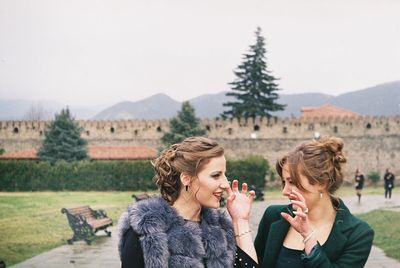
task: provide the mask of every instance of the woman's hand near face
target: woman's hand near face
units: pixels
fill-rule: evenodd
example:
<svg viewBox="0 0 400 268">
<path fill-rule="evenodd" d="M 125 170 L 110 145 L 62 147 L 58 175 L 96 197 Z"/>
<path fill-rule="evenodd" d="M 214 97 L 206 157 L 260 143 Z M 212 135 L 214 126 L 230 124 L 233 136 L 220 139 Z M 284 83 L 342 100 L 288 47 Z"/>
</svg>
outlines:
<svg viewBox="0 0 400 268">
<path fill-rule="evenodd" d="M 253 240 L 251 235 L 250 222 L 249 223 L 251 206 L 254 199 L 255 192 L 251 190 L 247 196 L 247 184 L 243 182 L 241 192 L 239 192 L 238 187 L 238 181 L 234 180 L 232 183 L 232 189 L 230 188 L 227 189 L 228 195 L 227 203 L 227 207 L 228 211 L 232 218 L 233 227 L 237 246 L 240 248 L 248 255 L 257 263 L 258 261 L 257 255 L 254 247 Z"/>
<path fill-rule="evenodd" d="M 304 198 L 300 193 L 293 189 L 290 195 L 291 201 L 293 205 L 296 205 L 297 209 L 292 212 L 296 215 L 293 217 L 287 213 L 281 212 L 281 216 L 290 223 L 293 228 L 305 238 L 313 232 L 313 231 L 310 226 L 308 218 L 308 209 Z"/>
<path fill-rule="evenodd" d="M 296 205 L 297 208 L 295 212 L 294 210 L 295 218 L 286 213 L 281 212 L 281 216 L 290 223 L 290 225 L 305 239 L 303 240 L 304 246 L 304 250 L 307 255 L 311 253 L 313 247 L 318 243 L 315 235 L 315 231 L 311 227 L 308 218 L 308 209 L 304 197 L 300 193 L 293 189 L 290 195 L 291 200 L 293 205 Z"/>
<path fill-rule="evenodd" d="M 232 189 L 230 188 L 226 191 L 228 192 L 227 207 L 228 211 L 231 216 L 233 221 L 244 220 L 248 221 L 250 217 L 251 206 L 254 199 L 255 192 L 251 190 L 247 196 L 247 184 L 243 182 L 241 192 L 239 192 L 238 187 L 239 184 L 237 180 L 233 180 L 232 185 Z"/>
</svg>

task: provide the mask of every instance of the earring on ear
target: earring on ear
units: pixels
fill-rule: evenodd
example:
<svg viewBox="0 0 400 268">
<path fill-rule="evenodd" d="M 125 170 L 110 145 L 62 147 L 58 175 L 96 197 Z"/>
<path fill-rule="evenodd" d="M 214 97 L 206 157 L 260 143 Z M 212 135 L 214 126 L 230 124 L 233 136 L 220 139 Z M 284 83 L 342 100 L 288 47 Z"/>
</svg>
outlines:
<svg viewBox="0 0 400 268">
<path fill-rule="evenodd" d="M 320 199 L 324 198 L 323 197 L 323 193 L 321 191 L 320 193 Z"/>
<path fill-rule="evenodd" d="M 185 191 L 181 194 L 184 199 L 186 202 L 186 203 L 190 201 L 192 197 L 192 194 L 190 190 L 189 189 L 189 185 L 185 185 Z"/>
</svg>

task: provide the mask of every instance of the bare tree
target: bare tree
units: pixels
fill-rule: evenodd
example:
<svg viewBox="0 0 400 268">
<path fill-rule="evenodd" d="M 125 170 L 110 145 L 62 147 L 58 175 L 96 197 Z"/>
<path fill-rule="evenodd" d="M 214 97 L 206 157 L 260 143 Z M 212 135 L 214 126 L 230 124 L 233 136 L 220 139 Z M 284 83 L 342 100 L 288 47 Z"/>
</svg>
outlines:
<svg viewBox="0 0 400 268">
<path fill-rule="evenodd" d="M 33 121 L 37 120 L 44 120 L 49 118 L 50 117 L 50 113 L 44 109 L 43 105 L 40 103 L 35 103 L 37 104 L 32 104 L 25 115 L 24 119 Z"/>
</svg>

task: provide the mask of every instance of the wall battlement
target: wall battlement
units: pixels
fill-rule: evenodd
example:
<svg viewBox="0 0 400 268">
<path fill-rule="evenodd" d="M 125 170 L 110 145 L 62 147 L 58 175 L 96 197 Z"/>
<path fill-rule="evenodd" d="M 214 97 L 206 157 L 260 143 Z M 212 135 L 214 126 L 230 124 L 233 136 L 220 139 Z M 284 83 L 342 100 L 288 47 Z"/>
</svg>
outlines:
<svg viewBox="0 0 400 268">
<path fill-rule="evenodd" d="M 200 122 L 207 129 L 209 138 L 238 139 L 246 139 L 250 138 L 265 139 L 287 138 L 292 139 L 305 139 L 313 137 L 314 133 L 318 132 L 322 135 L 332 135 L 344 137 L 385 136 L 400 135 L 400 116 L 388 117 L 367 117 L 321 118 L 258 118 L 245 120 L 244 118 L 240 119 L 205 119 Z M 169 124 L 168 120 L 114 120 L 94 121 L 77 121 L 83 130 L 82 137 L 89 141 L 102 140 L 159 140 L 165 131 L 169 131 Z M 41 141 L 44 137 L 44 131 L 51 121 L 0 121 L 0 146 L 9 147 L 4 142 L 31 140 Z"/>
<path fill-rule="evenodd" d="M 355 168 L 359 168 L 366 173 L 372 170 L 382 171 L 389 166 L 395 173 L 400 174 L 398 164 L 400 160 L 400 116 L 386 117 L 365 117 L 323 118 L 280 118 L 232 119 L 205 119 L 200 122 L 208 131 L 208 136 L 216 140 L 223 146 L 228 157 L 233 158 L 242 158 L 251 154 L 258 154 L 264 156 L 272 166 L 277 158 L 303 141 L 312 139 L 316 131 L 322 136 L 337 136 L 342 138 L 345 143 L 344 151 L 348 158 L 348 163 L 345 172 L 351 182 Z M 160 140 L 164 132 L 169 131 L 169 120 L 116 120 L 88 121 L 77 121 L 83 130 L 82 137 L 86 139 L 90 145 L 129 146 L 143 145 L 158 149 L 161 145 Z M 44 131 L 51 121 L 0 121 L 0 147 L 10 152 L 34 149 L 39 149 L 44 137 Z"/>
</svg>

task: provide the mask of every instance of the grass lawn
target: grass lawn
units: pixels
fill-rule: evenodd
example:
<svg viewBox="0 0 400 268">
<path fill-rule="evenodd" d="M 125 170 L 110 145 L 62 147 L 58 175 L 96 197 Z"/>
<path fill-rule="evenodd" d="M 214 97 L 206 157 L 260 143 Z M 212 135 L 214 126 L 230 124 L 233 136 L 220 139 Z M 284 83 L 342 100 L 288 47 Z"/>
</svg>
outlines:
<svg viewBox="0 0 400 268">
<path fill-rule="evenodd" d="M 126 207 L 132 200 L 131 196 L 133 192 L 34 192 L 12 193 L 0 192 L 0 258 L 4 260 L 8 266 L 19 262 L 61 245 L 66 244 L 66 240 L 72 237 L 72 232 L 69 226 L 65 215 L 60 212 L 63 207 L 69 208 L 81 205 L 89 205 L 95 209 L 104 209 L 116 224 L 119 217 Z M 265 193 L 266 199 L 275 199 L 283 197 L 279 188 L 269 188 Z M 366 187 L 363 194 L 383 194 L 383 187 Z M 351 187 L 344 187 L 338 194 L 338 196 L 354 195 L 354 189 Z"/>
<path fill-rule="evenodd" d="M 65 215 L 60 212 L 62 207 L 66 208 L 89 204 L 94 209 L 104 209 L 116 224 L 119 217 L 126 207 L 131 201 L 132 192 L 36 192 L 10 193 L 0 192 L 0 258 L 4 260 L 8 266 L 22 261 L 58 246 L 66 244 L 66 240 L 72 237 L 72 231 L 69 226 Z"/>
<path fill-rule="evenodd" d="M 369 223 L 375 231 L 374 245 L 384 250 L 387 256 L 391 257 L 395 259 L 400 260 L 400 212 L 396 211 L 374 210 L 374 211 L 364 214 L 358 216 Z"/>
</svg>

